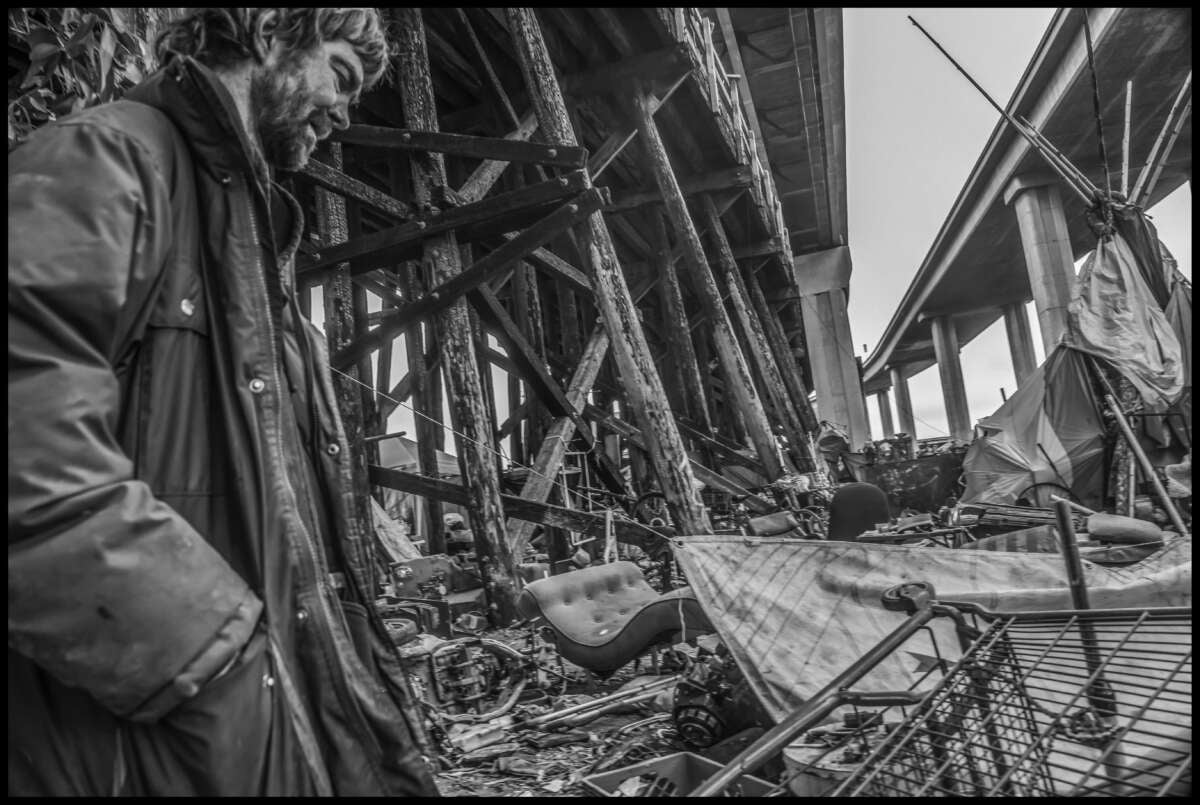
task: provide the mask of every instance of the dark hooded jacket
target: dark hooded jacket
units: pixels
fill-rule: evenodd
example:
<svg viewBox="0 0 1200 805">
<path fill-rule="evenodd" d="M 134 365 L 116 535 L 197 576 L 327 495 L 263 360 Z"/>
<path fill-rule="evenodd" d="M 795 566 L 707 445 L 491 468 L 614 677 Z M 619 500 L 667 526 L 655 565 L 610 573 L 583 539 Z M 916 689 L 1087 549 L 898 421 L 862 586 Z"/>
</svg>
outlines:
<svg viewBox="0 0 1200 805">
<path fill-rule="evenodd" d="M 239 122 L 232 98 L 210 71 L 190 59 L 177 59 L 119 101 L 84 111 L 42 128 L 9 156 L 9 792 L 21 794 L 434 794 L 425 751 L 428 745 L 396 653 L 371 605 L 375 595 L 369 544 L 354 518 L 348 454 L 320 333 L 302 317 L 291 289 L 292 259 L 301 231 L 298 205 L 270 181 Z"/>
</svg>

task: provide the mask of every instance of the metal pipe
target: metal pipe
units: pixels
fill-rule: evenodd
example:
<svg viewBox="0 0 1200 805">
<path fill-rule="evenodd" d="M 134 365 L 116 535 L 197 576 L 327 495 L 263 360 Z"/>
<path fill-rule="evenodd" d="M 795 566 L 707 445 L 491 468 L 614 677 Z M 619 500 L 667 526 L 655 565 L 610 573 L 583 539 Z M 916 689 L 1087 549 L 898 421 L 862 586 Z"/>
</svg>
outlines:
<svg viewBox="0 0 1200 805">
<path fill-rule="evenodd" d="M 843 703 L 844 688 L 860 679 L 891 654 L 906 640 L 925 626 L 937 614 L 927 601 L 898 627 L 801 706 L 740 753 L 722 768 L 700 784 L 689 796 L 698 797 L 716 796 L 741 775 L 754 771 L 778 752 L 797 735 L 808 729 Z"/>
<path fill-rule="evenodd" d="M 1085 610 L 1090 608 L 1076 536 L 1069 503 L 1060 499 L 1055 505 L 1057 523 L 1062 551 L 1066 566 L 1068 583 L 1071 591 L 1073 609 Z"/>
<path fill-rule="evenodd" d="M 1099 188 L 1094 185 L 1086 175 L 1069 161 L 1065 154 L 1056 146 L 1026 118 L 1019 116 L 1017 118 L 1044 149 L 1044 156 L 1053 163 L 1057 164 L 1061 174 L 1067 175 L 1074 180 L 1076 192 L 1083 196 L 1085 203 L 1090 205 L 1100 194 Z"/>
<path fill-rule="evenodd" d="M 512 729 L 520 729 L 540 726 L 557 721 L 567 716 L 605 705 L 611 702 L 624 702 L 635 696 L 648 691 L 654 691 L 676 684 L 680 679 L 679 674 L 650 682 L 569 707 L 556 712 L 525 720 L 514 725 Z"/>
<path fill-rule="evenodd" d="M 1154 143 L 1146 163 L 1139 172 L 1138 176 L 1130 195 L 1129 201 L 1138 206 L 1143 206 L 1142 189 L 1150 175 L 1156 162 L 1159 150 L 1172 127 L 1177 112 L 1191 85 L 1192 73 L 1189 71 L 1174 101 L 1161 130 Z"/>
</svg>

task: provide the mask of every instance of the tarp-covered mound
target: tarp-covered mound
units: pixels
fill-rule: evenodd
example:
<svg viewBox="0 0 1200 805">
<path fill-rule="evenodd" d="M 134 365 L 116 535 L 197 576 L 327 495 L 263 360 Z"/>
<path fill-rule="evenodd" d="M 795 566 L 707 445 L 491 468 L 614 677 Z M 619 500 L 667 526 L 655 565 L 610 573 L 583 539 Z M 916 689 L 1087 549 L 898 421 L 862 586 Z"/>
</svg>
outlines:
<svg viewBox="0 0 1200 805">
<path fill-rule="evenodd" d="M 1027 611 L 1070 608 L 1071 602 L 1062 555 L 994 552 L 748 537 L 698 536 L 676 540 L 676 553 L 693 591 L 769 715 L 777 721 L 811 697 L 903 622 L 907 615 L 882 609 L 880 595 L 901 582 L 931 582 L 940 600 L 973 602 L 992 610 Z M 1143 561 L 1127 567 L 1107 567 L 1084 562 L 1085 578 L 1093 608 L 1191 606 L 1191 538 L 1180 536 Z M 857 688 L 867 690 L 903 690 L 915 683 L 917 669 L 927 667 L 936 650 L 925 633 L 888 659 Z M 946 618 L 937 618 L 933 624 L 943 656 L 957 657 L 957 644 Z"/>
<path fill-rule="evenodd" d="M 1133 239 L 1133 246 L 1117 232 L 1101 238 L 1095 250 L 1087 257 L 1075 283 L 1062 343 L 1101 358 L 1132 382 L 1147 405 L 1160 411 L 1179 399 L 1184 387 L 1183 360 L 1180 342 L 1165 313 L 1170 293 L 1156 238 L 1146 231 L 1145 216 L 1130 217 L 1129 227 L 1145 236 Z"/>
<path fill-rule="evenodd" d="M 1099 405 L 1092 392 L 1084 355 L 1061 345 L 995 413 L 978 421 L 983 433 L 971 445 L 962 463 L 966 485 L 961 502 L 1014 504 L 1021 493 L 1035 484 L 1058 484 L 1070 490 L 1085 505 L 1100 510 L 1104 488 L 1104 432 Z M 1050 505 L 1043 495 L 1029 501 L 1035 505 Z"/>
</svg>

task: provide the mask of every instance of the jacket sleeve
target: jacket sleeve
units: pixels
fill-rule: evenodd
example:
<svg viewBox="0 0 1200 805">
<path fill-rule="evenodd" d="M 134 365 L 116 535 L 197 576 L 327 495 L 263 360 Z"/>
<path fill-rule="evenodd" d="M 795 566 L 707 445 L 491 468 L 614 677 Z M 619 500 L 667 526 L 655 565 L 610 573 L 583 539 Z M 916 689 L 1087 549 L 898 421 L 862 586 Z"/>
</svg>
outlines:
<svg viewBox="0 0 1200 805">
<path fill-rule="evenodd" d="M 133 464 L 118 442 L 116 428 L 122 403 L 113 363 L 134 311 L 167 263 L 172 239 L 170 192 L 161 159 L 153 158 L 145 140 L 88 116 L 51 126 L 9 155 L 9 544 L 8 591 L 9 645 L 67 685 L 84 689 L 114 713 L 139 721 L 154 721 L 191 696 L 235 655 L 250 637 L 263 607 L 260 600 L 209 543 L 133 474 Z"/>
</svg>

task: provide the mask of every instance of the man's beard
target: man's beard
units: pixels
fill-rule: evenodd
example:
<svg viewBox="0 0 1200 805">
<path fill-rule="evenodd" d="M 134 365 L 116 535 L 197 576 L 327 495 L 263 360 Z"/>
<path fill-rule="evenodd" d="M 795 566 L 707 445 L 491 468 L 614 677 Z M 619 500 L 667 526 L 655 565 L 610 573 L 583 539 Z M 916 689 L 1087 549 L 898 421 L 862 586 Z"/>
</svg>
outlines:
<svg viewBox="0 0 1200 805">
<path fill-rule="evenodd" d="M 310 122 L 314 129 L 328 129 L 328 125 L 317 122 L 308 100 L 310 93 L 302 76 L 293 87 L 284 73 L 263 71 L 255 74 L 251 81 L 250 92 L 252 118 L 255 122 L 264 157 L 271 166 L 279 170 L 296 171 L 306 164 L 321 132 L 310 130 Z"/>
</svg>

